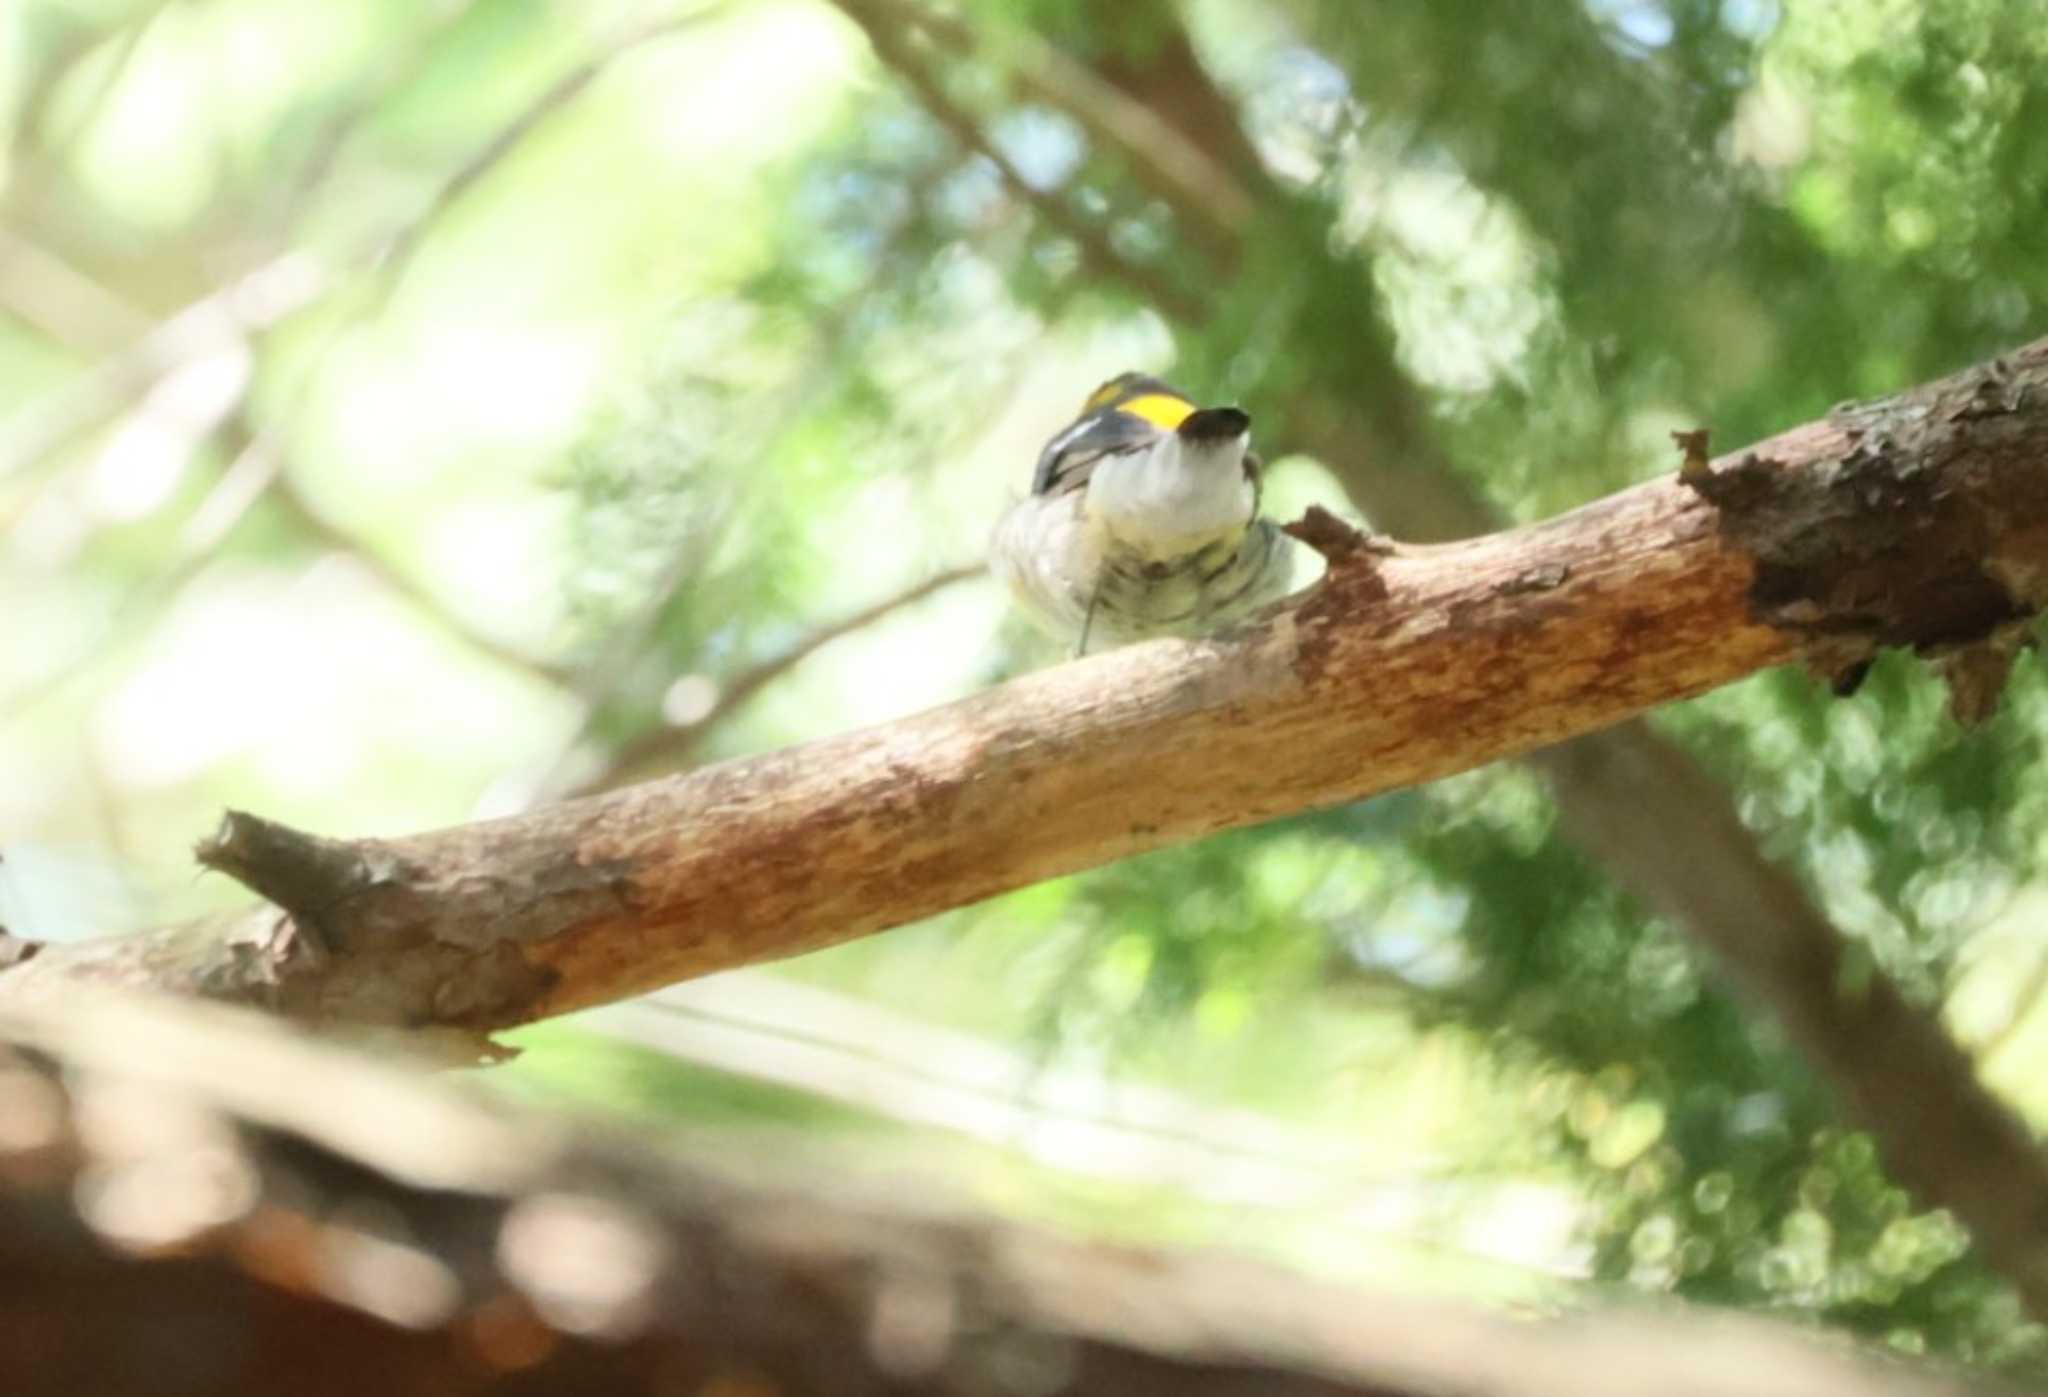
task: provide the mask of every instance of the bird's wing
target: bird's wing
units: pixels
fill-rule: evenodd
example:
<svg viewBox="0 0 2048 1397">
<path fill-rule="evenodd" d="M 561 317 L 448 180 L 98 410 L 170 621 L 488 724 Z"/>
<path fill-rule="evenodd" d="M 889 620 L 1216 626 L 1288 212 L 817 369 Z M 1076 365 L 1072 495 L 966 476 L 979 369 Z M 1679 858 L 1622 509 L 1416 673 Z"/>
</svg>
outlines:
<svg viewBox="0 0 2048 1397">
<path fill-rule="evenodd" d="M 1088 415 L 1052 439 L 1042 451 L 1035 470 L 1032 487 L 1033 494 L 1057 493 L 1085 487 L 1095 463 L 1105 457 L 1139 450 L 1159 440 L 1163 429 L 1139 416 L 1112 410 Z"/>
</svg>

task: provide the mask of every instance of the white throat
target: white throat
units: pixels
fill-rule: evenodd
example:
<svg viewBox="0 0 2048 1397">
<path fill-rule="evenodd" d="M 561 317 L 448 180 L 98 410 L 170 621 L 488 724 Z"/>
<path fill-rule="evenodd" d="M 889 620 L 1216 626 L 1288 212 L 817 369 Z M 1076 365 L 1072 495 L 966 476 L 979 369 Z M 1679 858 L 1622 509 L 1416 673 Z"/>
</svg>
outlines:
<svg viewBox="0 0 2048 1397">
<path fill-rule="evenodd" d="M 1106 533 L 1110 541 L 1155 561 L 1180 557 L 1243 531 L 1255 509 L 1255 491 L 1243 467 L 1249 434 L 1222 441 L 1191 441 L 1172 433 L 1145 450 L 1106 459 L 1096 465 L 1087 488 L 1086 511 L 1092 523 Z"/>
</svg>

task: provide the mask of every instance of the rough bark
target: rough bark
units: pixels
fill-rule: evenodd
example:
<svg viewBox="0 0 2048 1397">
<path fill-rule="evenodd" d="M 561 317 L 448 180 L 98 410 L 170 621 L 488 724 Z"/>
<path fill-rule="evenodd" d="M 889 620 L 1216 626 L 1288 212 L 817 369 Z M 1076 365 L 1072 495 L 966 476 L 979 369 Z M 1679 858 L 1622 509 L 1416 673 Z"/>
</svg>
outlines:
<svg viewBox="0 0 2048 1397">
<path fill-rule="evenodd" d="M 1360 798 L 1557 742 L 1787 659 L 1812 658 L 1834 674 L 1887 644 L 1953 657 L 1975 640 L 1998 646 L 2048 592 L 2047 340 L 1996 364 L 1789 432 L 1718 466 L 1709 480 L 1655 480 L 1540 525 L 1444 547 L 1323 544 L 1337 555 L 1324 582 L 1236 633 L 1194 643 L 1154 642 L 1053 669 L 915 718 L 512 818 L 395 840 L 322 840 L 233 815 L 200 854 L 286 908 L 243 918 L 236 936 L 182 929 L 129 941 L 43 948 L 0 976 L 0 992 L 63 973 L 172 985 L 333 1021 L 493 1028 L 616 998 L 708 971 L 813 949 L 1036 881 L 1219 830 Z"/>
<path fill-rule="evenodd" d="M 519 1112 L 240 1015 L 92 995 L 0 1016 L 0 1390 L 23 1397 L 236 1397 L 277 1392 L 699 1393 L 728 1397 L 1049 1392 L 1118 1394 L 1544 1397 L 1653 1392 L 1948 1397 L 1992 1390 L 1932 1368 L 1881 1359 L 1750 1319 L 1625 1310 L 1533 1325 L 1450 1304 L 1336 1289 L 1251 1263 L 1072 1242 L 970 1213 L 929 1191 L 863 1189 L 811 1166 L 669 1154 L 570 1121 Z"/>
<path fill-rule="evenodd" d="M 1395 548 L 1324 529 L 1333 564 L 1324 582 L 1235 633 L 1196 643 L 1154 642 L 1060 667 L 903 721 L 499 821 L 398 839 L 330 841 L 234 814 L 199 853 L 273 900 L 275 905 L 120 942 L 0 945 L 0 1002 L 79 976 L 253 1002 L 323 1022 L 477 1034 L 710 972 L 819 948 L 1033 882 L 1227 828 L 1360 798 L 1546 746 L 1791 658 L 1846 676 L 1881 645 L 1904 645 L 1993 674 L 2018 625 L 2048 598 L 2048 340 L 2012 355 L 1900 397 L 1832 414 L 1721 463 L 1631 489 L 1544 524 L 1454 545 Z M 2039 1312 L 2048 1311 L 2048 1178 L 2021 1125 L 1977 1086 L 1960 1054 L 1884 985 L 1845 999 L 1834 943 L 1785 878 L 1760 861 L 1725 887 L 1670 876 L 1691 905 L 1706 897 L 1723 961 L 1769 998 L 1879 1138 L 1894 1168 L 1958 1214 Z M 1702 798 L 1659 820 L 1581 820 L 1590 840 L 1717 859 L 1750 847 L 1725 803 Z M 1694 790 L 1706 783 L 1653 748 L 1641 769 L 1595 760 L 1596 775 L 1625 789 Z"/>
</svg>

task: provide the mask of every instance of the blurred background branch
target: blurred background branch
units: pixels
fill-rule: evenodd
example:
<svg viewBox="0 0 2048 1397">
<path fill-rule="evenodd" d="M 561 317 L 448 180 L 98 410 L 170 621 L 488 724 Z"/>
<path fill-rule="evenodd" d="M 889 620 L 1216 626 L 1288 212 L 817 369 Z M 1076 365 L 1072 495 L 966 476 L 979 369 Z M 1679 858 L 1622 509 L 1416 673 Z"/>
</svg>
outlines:
<svg viewBox="0 0 2048 1397">
<path fill-rule="evenodd" d="M 611 753 L 608 767 L 574 793 L 615 788 L 674 771 L 688 764 L 693 751 L 707 734 L 744 704 L 825 646 L 876 624 L 954 584 L 984 576 L 984 567 L 978 564 L 938 572 L 841 619 L 819 626 L 777 653 L 761 659 L 720 684 L 709 681 L 680 696 L 672 725 L 648 732 Z"/>
<path fill-rule="evenodd" d="M 433 1386 L 455 1373 L 553 1392 L 648 1392 L 747 1385 L 779 1391 L 976 1393 L 1027 1364 L 1076 1393 L 1471 1394 L 1517 1397 L 1655 1390 L 1950 1397 L 1999 1389 L 1828 1347 L 1766 1321 L 1639 1315 L 1530 1325 L 1440 1301 L 1363 1294 L 1224 1259 L 1087 1246 L 1018 1224 L 994 1224 L 941 1195 L 908 1203 L 815 1158 L 745 1171 L 704 1146 L 678 1157 L 616 1132 L 584 1130 L 289 1036 L 278 1026 L 180 1004 L 91 1000 L 1 1024 L 0 1083 L 35 1109 L 12 1129 L 0 1194 L 0 1303 L 40 1339 L 0 1355 L 10 1392 L 156 1394 L 202 1372 L 216 1394 L 271 1392 L 282 1371 L 305 1393 L 351 1393 L 374 1381 Z M 178 1336 L 176 1359 L 148 1362 L 104 1337 L 158 1324 Z M 364 1121 L 364 1105 L 409 1121 L 397 1134 Z M 204 1165 L 215 1188 L 166 1187 Z M 95 1123 L 118 1111 L 128 1122 L 117 1136 Z"/>
</svg>

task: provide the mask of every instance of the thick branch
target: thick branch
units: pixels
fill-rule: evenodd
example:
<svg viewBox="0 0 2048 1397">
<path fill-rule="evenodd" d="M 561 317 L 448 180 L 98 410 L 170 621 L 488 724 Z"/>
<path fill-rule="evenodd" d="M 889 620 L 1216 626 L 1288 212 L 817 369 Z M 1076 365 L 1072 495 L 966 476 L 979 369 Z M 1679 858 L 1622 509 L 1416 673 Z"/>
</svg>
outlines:
<svg viewBox="0 0 2048 1397">
<path fill-rule="evenodd" d="M 1572 737 L 1784 660 L 1812 657 L 1835 669 L 1885 643 L 1942 652 L 2004 632 L 2048 591 L 2048 340 L 2004 363 L 1787 433 L 1718 468 L 1715 504 L 1673 478 L 1642 485 L 1544 524 L 1457 544 L 1341 555 L 1324 582 L 1240 633 L 1199 643 L 1155 642 L 1054 669 L 919 717 L 510 819 L 398 840 L 315 842 L 234 817 L 206 854 L 333 933 L 337 956 L 318 968 L 288 958 L 215 992 L 270 1000 L 305 1014 L 396 1024 L 456 1021 L 492 1028 L 635 993 L 694 974 L 813 949 L 1043 879 L 1209 833 L 1428 780 Z M 272 869 L 316 870 L 320 896 L 303 897 L 226 855 L 240 848 Z M 481 993 L 473 959 L 519 966 L 529 994 Z M 421 953 L 445 958 L 464 986 L 457 1009 L 436 976 L 400 969 Z M 54 947 L 11 975 L 103 960 L 109 951 Z"/>
<path fill-rule="evenodd" d="M 1621 886 L 1669 919 L 1784 1024 L 1809 1061 L 1877 1136 L 1890 1169 L 1919 1188 L 1924 1203 L 1949 1207 L 1972 1224 L 1992 1260 L 2018 1282 L 2035 1316 L 2048 1315 L 2032 1200 L 2048 1192 L 2020 1122 L 1989 1097 L 1934 1015 L 1910 1005 L 1883 974 L 1866 974 L 1867 991 L 1853 1002 L 1836 992 L 1844 944 L 1801 887 L 1766 860 L 1737 817 L 1730 793 L 1642 722 L 1629 722 L 1529 758 L 1550 782 L 1567 834 L 1599 859 Z M 1295 332 L 1345 344 L 1348 352 L 1309 355 L 1330 368 L 1324 382 L 1297 393 L 1276 414 L 1295 443 L 1328 463 L 1363 513 L 1406 539 L 1463 538 L 1498 526 L 1498 515 L 1471 486 L 1445 468 L 1414 397 L 1364 303 L 1301 317 Z M 1163 45 L 1153 62 L 1103 68 L 1101 81 L 1147 112 L 1171 112 L 1183 132 L 1218 131 L 1236 122 L 1232 105 L 1183 43 Z M 1132 134 L 1084 84 L 1051 82 L 1043 53 L 1015 44 L 1007 56 L 1038 96 L 1066 109 L 1105 142 L 1130 145 Z M 1995 701 L 2018 626 L 1993 643 L 1968 648 L 1946 663 L 1957 713 L 1970 717 Z M 1191 224 L 1207 216 L 1216 201 L 1157 178 L 1147 182 Z M 1284 208 L 1289 196 L 1255 162 L 1233 163 L 1261 207 Z M 1169 29 L 1178 24 L 1170 5 L 1146 5 L 1148 21 Z M 969 31 L 919 19 L 964 51 Z M 1300 256 L 1328 259 L 1320 237 L 1299 242 Z M 1363 285 L 1325 266 L 1329 286 Z M 1837 678 L 1854 680 L 1854 656 L 1833 667 Z M 1207 179 L 1230 181 L 1220 166 L 1209 166 Z M 1768 227 L 1774 211 L 1749 210 Z"/>
<path fill-rule="evenodd" d="M 1885 644 L 1950 658 L 2002 647 L 2048 597 L 2048 339 L 1992 365 L 1786 433 L 1694 480 L 1660 479 L 1537 526 L 1452 545 L 1389 550 L 1336 547 L 1326 580 L 1238 633 L 1199 643 L 1153 642 L 1060 667 L 899 722 L 495 822 L 393 840 L 322 840 L 235 815 L 200 854 L 275 898 L 283 908 L 123 941 L 49 947 L 0 973 L 0 1000 L 76 976 L 181 989 L 350 1024 L 489 1030 L 857 937 L 1017 887 L 1221 830 L 1437 778 L 1565 740 L 1788 659 L 1844 673 Z M 1761 863 L 1711 900 L 1723 959 L 1762 988 L 1882 1141 L 1894 1168 L 1955 1210 L 2037 1306 L 2048 1300 L 2048 1178 L 2018 1122 L 1983 1092 L 1954 1048 L 1883 985 L 1846 1000 L 1833 942 Z M 1590 843 L 1650 842 L 1667 863 L 1743 844 L 1723 801 L 1678 801 L 1692 815 L 1587 827 Z M 1655 761 L 1603 771 L 1639 790 L 1698 790 L 1697 774 Z"/>
<path fill-rule="evenodd" d="M 285 1373 L 295 1394 L 483 1390 L 532 1393 L 781 1393 L 796 1397 L 943 1397 L 1019 1391 L 1194 1397 L 1471 1394 L 1475 1397 L 1605 1397 L 1648 1392 L 1954 1397 L 1993 1391 L 1932 1369 L 1829 1347 L 1774 1324 L 1725 1316 L 1613 1311 L 1536 1325 L 1441 1302 L 1337 1289 L 1248 1262 L 1068 1241 L 966 1210 L 926 1183 L 912 1194 L 849 1183 L 845 1171 L 703 1155 L 689 1160 L 573 1122 L 512 1110 L 242 1015 L 76 994 L 32 1013 L 0 1014 L 0 1310 L 27 1341 L 0 1345 L 0 1391 L 130 1397 L 272 1394 Z"/>
</svg>

